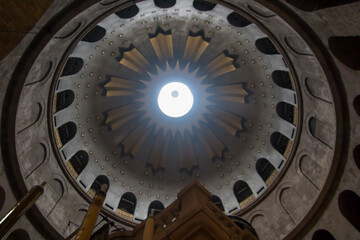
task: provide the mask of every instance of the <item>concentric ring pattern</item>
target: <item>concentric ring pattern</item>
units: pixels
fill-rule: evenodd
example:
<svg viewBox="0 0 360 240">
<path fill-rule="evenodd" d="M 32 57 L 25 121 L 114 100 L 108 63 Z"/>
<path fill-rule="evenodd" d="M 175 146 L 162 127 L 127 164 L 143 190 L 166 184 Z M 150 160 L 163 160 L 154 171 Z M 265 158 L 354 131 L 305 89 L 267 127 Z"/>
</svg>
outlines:
<svg viewBox="0 0 360 240">
<path fill-rule="evenodd" d="M 200 181 L 214 196 L 227 213 L 245 209 L 269 189 L 289 161 L 296 140 L 299 115 L 296 84 L 289 68 L 290 61 L 283 56 L 281 46 L 262 31 L 260 26 L 239 13 L 219 4 L 198 5 L 195 1 L 180 1 L 164 6 L 157 1 L 143 1 L 109 15 L 94 25 L 74 47 L 54 85 L 53 103 L 51 108 L 54 139 L 60 156 L 68 172 L 81 189 L 91 197 L 101 181 L 109 182 L 108 204 L 104 207 L 128 221 L 146 218 L 145 208 L 135 210 L 136 203 L 146 205 L 156 200 L 166 206 L 174 200 L 178 192 L 193 179 Z M 194 106 L 188 114 L 180 118 L 169 118 L 160 111 L 156 102 L 160 88 L 174 79 L 179 79 L 191 89 L 194 97 Z M 128 200 L 129 205 L 121 205 L 120 199 Z"/>
</svg>

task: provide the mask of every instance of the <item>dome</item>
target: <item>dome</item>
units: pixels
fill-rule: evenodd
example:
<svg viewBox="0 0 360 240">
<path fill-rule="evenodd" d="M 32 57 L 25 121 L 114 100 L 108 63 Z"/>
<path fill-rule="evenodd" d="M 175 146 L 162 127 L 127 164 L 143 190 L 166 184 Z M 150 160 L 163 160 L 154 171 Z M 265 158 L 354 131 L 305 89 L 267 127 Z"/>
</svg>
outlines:
<svg viewBox="0 0 360 240">
<path fill-rule="evenodd" d="M 317 32 L 322 23 L 321 17 L 351 11 L 351 5 L 331 6 L 316 6 L 312 9 L 303 8 L 295 1 L 283 1 L 278 4 L 252 0 L 238 1 L 149 0 L 136 2 L 104 1 L 76 6 L 76 11 L 69 11 L 73 3 L 66 7 L 53 4 L 46 14 L 58 20 L 39 20 L 55 29 L 49 35 L 38 34 L 33 41 L 27 40 L 10 54 L 23 56 L 10 68 L 11 57 L 5 58 L 0 68 L 13 70 L 2 74 L 6 80 L 2 118 L 2 148 L 9 186 L 23 192 L 42 181 L 48 182 L 32 216 L 45 224 L 47 229 L 53 229 L 57 237 L 68 237 L 76 228 L 76 223 L 81 222 L 86 207 L 103 182 L 109 185 L 101 216 L 119 228 L 132 228 L 146 219 L 151 208 L 161 210 L 175 200 L 178 192 L 195 178 L 213 195 L 213 202 L 228 215 L 240 216 L 252 224 L 261 239 L 285 239 L 301 234 L 308 236 L 326 234 L 313 232 L 325 228 L 339 236 L 333 223 L 323 224 L 325 214 L 336 214 L 326 206 L 335 202 L 334 191 L 352 190 L 355 195 L 358 189 L 352 182 L 357 176 L 348 176 L 357 165 L 351 157 L 344 159 L 358 143 L 355 130 L 358 117 L 357 86 L 350 89 L 350 77 L 358 75 L 356 60 L 343 63 L 343 49 L 337 49 L 346 39 L 333 38 L 330 25 L 326 34 Z M 321 215 L 317 223 L 309 221 L 317 214 Z M 351 39 L 347 44 L 353 47 L 357 40 Z M 351 106 L 346 98 L 355 99 Z"/>
</svg>

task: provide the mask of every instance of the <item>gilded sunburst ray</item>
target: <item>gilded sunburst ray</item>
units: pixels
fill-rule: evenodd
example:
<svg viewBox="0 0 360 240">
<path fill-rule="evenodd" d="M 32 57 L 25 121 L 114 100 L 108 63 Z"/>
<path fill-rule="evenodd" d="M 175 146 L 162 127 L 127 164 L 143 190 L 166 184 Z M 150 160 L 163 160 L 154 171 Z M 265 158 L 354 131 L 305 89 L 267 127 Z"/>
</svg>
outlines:
<svg viewBox="0 0 360 240">
<path fill-rule="evenodd" d="M 171 33 L 167 34 L 161 32 L 149 39 L 158 60 L 150 60 L 134 47 L 121 53 L 120 64 L 143 76 L 145 80 L 134 80 L 112 76 L 109 82 L 105 84 L 106 97 L 121 97 L 130 98 L 131 104 L 121 105 L 107 112 L 106 124 L 114 131 L 124 126 L 128 122 L 138 118 L 138 124 L 130 133 L 121 140 L 120 144 L 123 149 L 123 153 L 137 156 L 143 144 L 151 137 L 152 147 L 148 155 L 147 162 L 155 170 L 167 168 L 167 157 L 171 142 L 175 145 L 178 152 L 178 165 L 180 169 L 184 169 L 190 173 L 194 167 L 199 166 L 194 148 L 194 139 L 199 139 L 209 159 L 222 158 L 226 146 L 212 130 L 208 125 L 214 123 L 232 135 L 236 137 L 238 132 L 243 130 L 242 118 L 235 113 L 224 111 L 217 105 L 217 101 L 227 101 L 239 104 L 244 104 L 247 93 L 242 83 L 237 83 L 225 85 L 214 85 L 210 83 L 205 83 L 204 78 L 216 78 L 236 70 L 235 59 L 226 55 L 225 53 L 221 53 L 207 64 L 203 65 L 197 63 L 205 51 L 209 49 L 210 41 L 206 41 L 202 36 L 189 36 L 182 54 L 174 54 L 173 37 Z M 194 86 L 202 99 L 198 100 L 202 104 L 185 123 L 175 124 L 169 124 L 170 120 L 164 120 L 163 116 L 159 116 L 151 110 L 153 103 L 150 96 L 154 94 L 154 86 L 161 83 L 167 76 L 182 75 Z M 169 61 L 175 60 L 175 66 L 170 66 Z M 151 62 L 160 62 L 164 69 L 155 64 Z M 174 59 L 174 55 L 183 57 L 181 59 Z"/>
</svg>

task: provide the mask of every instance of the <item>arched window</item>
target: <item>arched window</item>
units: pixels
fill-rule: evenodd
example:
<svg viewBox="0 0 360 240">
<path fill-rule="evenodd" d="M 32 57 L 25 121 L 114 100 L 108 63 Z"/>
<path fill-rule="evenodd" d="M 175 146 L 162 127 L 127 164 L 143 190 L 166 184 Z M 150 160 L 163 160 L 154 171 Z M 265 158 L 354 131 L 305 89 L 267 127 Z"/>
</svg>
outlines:
<svg viewBox="0 0 360 240">
<path fill-rule="evenodd" d="M 211 201 L 222 211 L 224 212 L 225 210 L 223 206 L 223 204 L 221 200 L 218 196 L 214 195 L 212 195 Z"/>
<path fill-rule="evenodd" d="M 360 36 L 341 36 L 337 37 L 330 37 L 328 41 L 330 50 L 331 50 L 334 55 L 344 64 L 354 70 L 360 70 Z"/>
<path fill-rule="evenodd" d="M 138 14 L 139 10 L 139 9 L 135 3 L 134 5 L 133 5 L 129 7 L 119 11 L 115 13 L 118 17 L 126 19 L 131 18 Z"/>
<path fill-rule="evenodd" d="M 194 8 L 200 11 L 209 11 L 213 9 L 216 5 L 217 4 L 204 0 L 194 0 L 193 5 Z"/>
<path fill-rule="evenodd" d="M 346 191 L 341 192 L 339 196 L 338 202 L 339 208 L 343 216 L 359 231 L 360 231 L 360 197 L 355 193 L 349 190 L 344 190 Z"/>
<path fill-rule="evenodd" d="M 66 164 L 71 173 L 72 177 L 76 179 L 80 173 L 81 173 L 88 163 L 89 156 L 88 155 L 86 151 L 80 150 L 82 151 L 78 151 Z"/>
<path fill-rule="evenodd" d="M 277 114 L 283 119 L 286 121 L 291 123 L 294 124 L 294 119 L 295 107 L 292 105 L 288 103 L 283 102 L 279 102 L 276 107 Z"/>
<path fill-rule="evenodd" d="M 277 49 L 274 45 L 269 38 L 265 37 L 266 38 L 257 39 L 255 43 L 257 49 L 261 52 L 265 54 L 271 55 L 278 54 L 279 54 L 278 50 Z"/>
<path fill-rule="evenodd" d="M 172 7 L 176 4 L 176 0 L 154 0 L 154 3 L 157 7 L 162 8 L 168 8 Z"/>
<path fill-rule="evenodd" d="M 123 211 L 132 215 L 134 214 L 136 205 L 137 202 L 136 197 L 133 193 L 129 192 L 125 193 L 124 193 L 118 205 L 118 209 L 122 210 Z"/>
<path fill-rule="evenodd" d="M 275 132 L 271 134 L 270 141 L 272 145 L 278 152 L 286 157 L 287 157 L 288 153 L 287 152 L 286 153 L 287 149 L 290 139 L 285 136 L 282 134 L 278 132 Z"/>
<path fill-rule="evenodd" d="M 62 145 L 64 145 L 70 141 L 75 135 L 77 131 L 77 127 L 76 127 L 75 123 L 71 122 L 68 122 L 58 128 L 57 130 L 59 134 L 59 137 L 61 141 Z"/>
<path fill-rule="evenodd" d="M 6 239 L 7 240 L 30 240 L 30 237 L 27 231 L 22 229 L 17 229 L 12 232 L 11 233 Z"/>
<path fill-rule="evenodd" d="M 245 27 L 252 23 L 251 22 L 239 14 L 235 12 L 233 12 L 227 16 L 227 19 L 230 24 L 236 27 Z"/>
<path fill-rule="evenodd" d="M 79 72 L 83 66 L 84 62 L 81 58 L 73 57 L 69 57 L 67 61 L 65 66 L 62 72 L 62 75 L 60 76 L 64 76 L 73 75 Z"/>
<path fill-rule="evenodd" d="M 66 108 L 71 105 L 74 100 L 74 92 L 71 90 L 67 90 L 57 93 L 56 98 L 56 112 L 60 111 Z"/>
<path fill-rule="evenodd" d="M 260 158 L 262 159 L 258 159 L 256 163 L 256 169 L 258 173 L 263 180 L 266 184 L 266 185 L 270 185 L 273 179 L 273 177 L 277 172 L 273 165 L 266 159 L 264 158 Z"/>
<path fill-rule="evenodd" d="M 148 209 L 148 216 L 150 216 L 151 212 L 152 210 L 153 212 L 155 217 L 155 215 L 156 215 L 164 209 L 164 206 L 162 202 L 156 200 L 152 202 L 151 202 Z"/>
<path fill-rule="evenodd" d="M 92 199 L 98 191 L 101 190 L 101 186 L 105 184 L 106 185 L 108 186 L 107 189 L 110 187 L 109 180 L 106 176 L 102 175 L 100 175 L 95 179 L 88 192 L 89 195 Z"/>
<path fill-rule="evenodd" d="M 284 71 L 277 70 L 272 73 L 272 78 L 274 82 L 274 83 L 283 88 L 289 89 L 293 90 L 293 89 L 291 81 L 289 72 L 285 71 Z"/>
<path fill-rule="evenodd" d="M 312 238 L 312 240 L 335 240 L 335 239 L 332 235 L 331 233 L 326 230 L 322 229 L 315 231 Z"/>
<path fill-rule="evenodd" d="M 358 0 L 287 0 L 287 2 L 288 2 L 294 6 L 304 11 L 310 12 L 325 8 L 338 6 L 355 2 L 360 1 Z"/>
<path fill-rule="evenodd" d="M 240 180 L 235 183 L 233 190 L 238 202 L 240 205 L 240 207 L 242 207 L 248 204 L 254 197 L 254 196 L 251 189 L 250 188 L 247 183 L 241 180 Z"/>
<path fill-rule="evenodd" d="M 97 25 L 91 29 L 84 37 L 81 41 L 90 42 L 96 42 L 100 40 L 105 36 L 106 32 L 106 30 L 104 28 Z"/>
</svg>

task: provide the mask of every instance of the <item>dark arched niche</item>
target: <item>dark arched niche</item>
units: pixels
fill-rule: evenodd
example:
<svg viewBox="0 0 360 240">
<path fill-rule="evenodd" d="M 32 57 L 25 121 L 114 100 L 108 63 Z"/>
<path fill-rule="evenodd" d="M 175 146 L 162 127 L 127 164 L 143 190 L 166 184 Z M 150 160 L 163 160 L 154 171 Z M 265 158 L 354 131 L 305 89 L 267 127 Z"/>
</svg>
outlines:
<svg viewBox="0 0 360 240">
<path fill-rule="evenodd" d="M 288 138 L 284 135 L 283 134 L 278 132 L 273 132 L 270 137 L 270 141 L 272 145 L 280 154 L 284 155 L 285 152 L 289 142 L 289 138 Z"/>
<path fill-rule="evenodd" d="M 284 102 L 279 102 L 276 107 L 276 111 L 279 116 L 286 121 L 290 123 L 294 124 L 294 110 L 295 110 L 294 106 L 288 103 Z"/>
<path fill-rule="evenodd" d="M 322 229 L 315 231 L 312 238 L 312 240 L 335 240 L 335 239 L 332 235 L 331 233 L 326 230 Z"/>
<path fill-rule="evenodd" d="M 160 8 L 168 8 L 172 7 L 176 4 L 176 0 L 154 0 L 155 5 Z"/>
<path fill-rule="evenodd" d="M 267 181 L 276 169 L 274 167 L 267 159 L 263 158 L 259 159 L 258 159 L 256 163 L 256 169 L 258 173 L 265 183 Z"/>
<path fill-rule="evenodd" d="M 157 200 L 153 201 L 152 201 L 149 206 L 148 211 L 148 215 L 149 217 L 152 211 L 153 211 L 154 216 L 161 212 L 164 208 L 164 207 L 163 203 Z"/>
<path fill-rule="evenodd" d="M 266 38 L 261 38 L 256 40 L 255 44 L 257 49 L 261 52 L 265 54 L 270 55 L 279 54 L 278 50 L 277 49 L 274 45 L 269 38 L 265 37 Z"/>
<path fill-rule="evenodd" d="M 360 198 L 357 194 L 352 191 L 348 190 L 344 190 L 346 191 L 341 192 L 338 199 L 338 203 L 340 211 L 345 218 L 359 231 L 360 231 Z"/>
<path fill-rule="evenodd" d="M 293 90 L 293 88 L 290 77 L 289 72 L 285 71 L 277 70 L 272 73 L 272 78 L 275 84 L 283 88 L 289 89 Z"/>
<path fill-rule="evenodd" d="M 77 127 L 76 127 L 75 123 L 71 122 L 68 122 L 61 126 L 57 129 L 59 134 L 59 135 L 62 145 L 64 145 L 70 141 L 75 135 L 77 131 Z"/>
<path fill-rule="evenodd" d="M 350 68 L 354 70 L 360 70 L 360 36 L 342 36 L 338 37 L 330 37 L 328 41 L 330 49 L 335 56 L 344 64 Z"/>
<path fill-rule="evenodd" d="M 97 25 L 89 31 L 84 37 L 81 41 L 90 42 L 96 42 L 100 40 L 105 36 L 106 32 L 106 30 L 104 28 Z"/>
<path fill-rule="evenodd" d="M 95 193 L 101 189 L 101 185 L 105 184 L 106 185 L 107 185 L 109 189 L 110 184 L 109 186 L 109 180 L 106 176 L 102 175 L 101 175 L 97 177 L 94 181 L 90 188 L 91 189 L 95 192 Z"/>
<path fill-rule="evenodd" d="M 79 151 L 69 160 L 76 173 L 79 175 L 81 173 L 88 163 L 89 155 L 88 157 L 88 153 L 82 150 L 80 151 Z"/>
<path fill-rule="evenodd" d="M 118 209 L 122 210 L 133 215 L 134 214 L 137 201 L 136 197 L 133 193 L 129 192 L 125 193 L 124 193 L 118 205 Z"/>
<path fill-rule="evenodd" d="M 65 66 L 62 72 L 61 76 L 66 76 L 73 75 L 79 72 L 82 68 L 84 64 L 84 61 L 80 58 L 74 57 L 70 57 L 67 61 Z"/>
<path fill-rule="evenodd" d="M 139 13 L 139 9 L 136 4 L 135 4 L 131 6 L 119 11 L 115 13 L 118 17 L 126 19 L 131 18 L 138 14 Z"/>
<path fill-rule="evenodd" d="M 212 195 L 211 201 L 222 211 L 224 212 L 225 210 L 223 204 L 221 200 L 218 196 L 214 195 Z"/>
<path fill-rule="evenodd" d="M 240 180 L 235 183 L 233 190 L 239 204 L 247 199 L 253 195 L 252 191 L 249 186 L 245 181 Z"/>
<path fill-rule="evenodd" d="M 13 231 L 6 239 L 7 240 L 30 240 L 30 237 L 27 231 L 22 229 L 17 229 Z"/>
<path fill-rule="evenodd" d="M 74 92 L 71 90 L 67 90 L 57 93 L 56 98 L 56 112 L 60 111 L 68 107 L 73 103 L 74 99 Z"/>
<path fill-rule="evenodd" d="M 213 9 L 216 5 L 217 4 L 208 1 L 202 0 L 195 0 L 193 3 L 193 7 L 198 10 L 201 11 L 209 11 Z"/>
<path fill-rule="evenodd" d="M 227 16 L 227 19 L 230 24 L 236 27 L 245 27 L 252 23 L 251 22 L 239 14 L 235 12 L 233 12 Z"/>
</svg>

